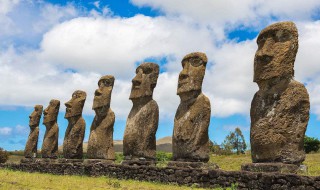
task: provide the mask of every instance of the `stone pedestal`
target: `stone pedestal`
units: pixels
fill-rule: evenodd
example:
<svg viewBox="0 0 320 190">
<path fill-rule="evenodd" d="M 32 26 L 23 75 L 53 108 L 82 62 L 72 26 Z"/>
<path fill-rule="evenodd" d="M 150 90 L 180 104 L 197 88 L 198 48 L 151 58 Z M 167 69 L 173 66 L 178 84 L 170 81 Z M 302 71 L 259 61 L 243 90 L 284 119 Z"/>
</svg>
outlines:
<svg viewBox="0 0 320 190">
<path fill-rule="evenodd" d="M 82 159 L 71 159 L 59 158 L 61 159 L 57 159 L 57 163 L 73 163 L 71 164 L 78 163 L 82 163 L 85 161 Z"/>
<path fill-rule="evenodd" d="M 120 163 L 123 165 L 136 166 L 154 166 L 156 165 L 156 161 L 152 160 L 124 160 Z"/>
<path fill-rule="evenodd" d="M 100 159 L 86 159 L 82 162 L 86 165 L 97 164 L 99 163 L 106 164 L 114 164 L 114 160 Z"/>
<path fill-rule="evenodd" d="M 258 172 L 271 172 L 284 173 L 303 174 L 307 174 L 307 166 L 303 165 L 286 164 L 282 163 L 247 163 L 249 164 L 244 164 L 241 166 L 241 170 L 243 171 Z"/>
<path fill-rule="evenodd" d="M 22 158 L 20 161 L 20 163 L 28 164 L 29 163 L 35 163 L 37 158 Z"/>
<path fill-rule="evenodd" d="M 186 162 L 174 161 L 170 161 L 167 166 L 170 167 L 186 168 L 199 169 L 219 169 L 219 166 L 217 164 L 213 163 L 196 162 Z"/>
</svg>

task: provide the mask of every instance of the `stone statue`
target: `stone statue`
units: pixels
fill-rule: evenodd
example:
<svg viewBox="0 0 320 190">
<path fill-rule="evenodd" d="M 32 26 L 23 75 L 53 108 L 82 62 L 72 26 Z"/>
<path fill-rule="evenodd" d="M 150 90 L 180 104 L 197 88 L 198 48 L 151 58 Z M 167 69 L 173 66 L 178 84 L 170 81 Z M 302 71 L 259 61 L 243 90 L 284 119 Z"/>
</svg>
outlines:
<svg viewBox="0 0 320 190">
<path fill-rule="evenodd" d="M 41 151 L 42 157 L 43 158 L 57 158 L 58 156 L 58 144 L 59 130 L 57 122 L 57 119 L 59 111 L 60 105 L 60 101 L 58 100 L 52 99 L 49 104 L 47 108 L 43 111 L 44 116 L 43 123 L 46 127 L 46 131 L 45 133 Z"/>
<path fill-rule="evenodd" d="M 252 160 L 255 163 L 268 162 L 278 162 L 288 164 L 300 164 L 305 160 L 304 145 L 304 137 L 309 118 L 309 112 L 310 106 L 308 93 L 304 85 L 294 80 L 294 64 L 296 55 L 298 48 L 298 32 L 294 23 L 290 22 L 280 22 L 271 25 L 261 31 L 257 39 L 258 48 L 255 55 L 254 62 L 254 82 L 258 83 L 259 89 L 252 100 L 250 113 L 251 119 L 251 131 L 250 138 L 251 142 Z"/>
<path fill-rule="evenodd" d="M 34 110 L 29 117 L 30 118 L 29 122 L 30 130 L 29 136 L 27 141 L 24 153 L 25 158 L 31 158 L 36 157 L 37 152 L 37 148 L 39 132 L 39 125 L 43 107 L 42 105 L 35 105 Z"/>
<path fill-rule="evenodd" d="M 207 57 L 204 53 L 198 52 L 187 54 L 183 59 L 182 64 L 183 69 L 180 73 L 179 76 L 177 92 L 181 100 L 174 119 L 174 127 L 172 143 L 173 143 L 173 161 L 190 162 L 208 162 L 209 158 L 209 142 L 208 131 L 211 114 L 211 108 L 209 99 L 202 93 L 202 84 L 205 72 L 207 61 Z"/>
<path fill-rule="evenodd" d="M 91 126 L 89 139 L 88 144 L 87 157 L 91 159 L 102 159 L 115 160 L 115 154 L 113 144 L 113 129 L 115 120 L 115 116 L 114 112 L 110 108 L 111 99 L 111 95 L 114 83 L 115 78 L 109 74 L 105 76 L 101 77 L 98 83 L 99 88 L 95 92 L 94 100 L 92 109 L 95 111 L 96 115 L 93 121 Z"/>
<path fill-rule="evenodd" d="M 86 98 L 86 94 L 84 91 L 78 90 L 72 94 L 72 99 L 65 103 L 66 109 L 65 117 L 68 121 L 68 126 L 66 130 L 63 146 L 63 152 L 64 158 L 69 159 L 82 159 L 83 153 L 83 142 L 85 131 L 85 121 L 82 116 L 82 112 Z"/>
<path fill-rule="evenodd" d="M 155 135 L 158 127 L 159 113 L 159 109 L 157 104 L 155 100 L 153 100 L 153 91 L 156 86 L 159 73 L 159 66 L 154 63 L 142 63 L 136 70 L 136 75 L 132 81 L 132 87 L 130 97 L 129 99 L 133 102 L 133 106 L 128 116 L 124 135 L 123 146 L 123 152 L 126 160 L 144 160 L 151 161 L 155 160 L 156 154 L 156 139 Z"/>
</svg>

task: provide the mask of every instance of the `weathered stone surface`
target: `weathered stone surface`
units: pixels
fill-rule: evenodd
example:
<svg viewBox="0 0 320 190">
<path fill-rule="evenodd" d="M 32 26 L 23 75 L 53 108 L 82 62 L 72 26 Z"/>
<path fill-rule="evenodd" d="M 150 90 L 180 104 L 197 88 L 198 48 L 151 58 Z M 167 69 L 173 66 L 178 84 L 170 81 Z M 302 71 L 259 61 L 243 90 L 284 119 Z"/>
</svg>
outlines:
<svg viewBox="0 0 320 190">
<path fill-rule="evenodd" d="M 43 111 L 44 117 L 43 123 L 46 127 L 46 131 L 45 133 L 41 151 L 42 157 L 43 158 L 57 158 L 58 156 L 58 144 L 59 130 L 57 122 L 57 119 L 59 111 L 60 105 L 60 101 L 58 100 L 52 99 L 49 104 L 47 108 Z"/>
<path fill-rule="evenodd" d="M 182 61 L 183 70 L 180 72 L 179 77 L 177 93 L 180 97 L 181 101 L 176 113 L 174 121 L 173 144 L 173 158 L 175 161 L 196 162 L 198 161 L 205 162 L 209 161 L 209 142 L 208 131 L 210 120 L 211 110 L 210 101 L 202 92 L 202 83 L 205 73 L 207 58 L 204 53 L 196 52 L 185 56 Z"/>
<path fill-rule="evenodd" d="M 181 168 L 181 167 L 159 167 L 140 165 L 132 165 L 132 166 L 107 163 L 86 163 L 85 161 L 74 159 L 64 162 L 57 162 L 61 159 L 54 159 L 55 162 L 42 162 L 15 164 L 0 164 L 0 168 L 8 168 L 14 170 L 33 172 L 49 173 L 59 175 L 77 175 L 100 176 L 107 176 L 120 179 L 131 179 L 144 181 L 170 183 L 207 188 L 230 188 L 230 186 L 235 185 L 237 190 L 253 190 L 286 189 L 290 190 L 299 189 L 320 189 L 320 184 L 319 177 L 307 176 L 301 176 L 294 174 L 268 173 L 231 171 L 227 171 L 207 169 Z"/>
<path fill-rule="evenodd" d="M 298 47 L 298 33 L 295 24 L 291 22 L 280 22 L 269 26 L 261 31 L 257 40 L 258 46 L 254 61 L 254 81 L 258 84 L 259 88 L 252 101 L 250 113 L 251 119 L 251 132 L 250 137 L 251 143 L 252 159 L 254 163 L 259 162 L 279 162 L 298 165 L 304 161 L 305 155 L 303 148 L 303 141 L 309 118 L 309 112 L 310 106 L 308 93 L 304 85 L 298 82 L 293 79 L 294 71 L 294 63 Z"/>
<path fill-rule="evenodd" d="M 270 172 L 287 173 L 298 173 L 300 167 L 297 165 L 293 164 L 275 163 L 247 163 L 249 164 L 244 164 L 241 166 L 241 170 L 245 171 L 256 172 Z"/>
<path fill-rule="evenodd" d="M 206 169 L 219 169 L 219 166 L 217 164 L 213 163 L 196 162 L 183 162 L 175 161 L 172 161 L 168 162 L 168 167 L 172 167 L 185 168 L 189 168 Z"/>
<path fill-rule="evenodd" d="M 156 166 L 156 164 L 155 160 L 147 160 L 143 159 L 139 160 L 137 159 L 134 159 L 130 160 L 124 160 L 120 163 L 123 165 L 134 166 Z"/>
<path fill-rule="evenodd" d="M 85 125 L 86 125 L 85 121 L 82 116 L 82 112 L 83 108 L 86 98 L 86 94 L 84 91 L 78 90 L 72 94 L 72 99 L 65 103 L 66 107 L 66 109 L 65 118 L 69 121 L 68 126 L 66 130 L 63 146 L 63 152 L 64 158 L 69 159 L 82 159 L 83 153 L 83 142 L 85 131 Z"/>
<path fill-rule="evenodd" d="M 113 128 L 115 120 L 115 116 L 114 112 L 110 108 L 111 99 L 111 95 L 114 83 L 114 76 L 108 75 L 100 78 L 98 83 L 99 89 L 96 89 L 93 104 L 93 110 L 95 111 L 96 115 L 93 121 L 90 129 L 90 133 L 87 152 L 87 157 L 91 159 L 104 159 L 115 160 L 115 154 L 113 144 Z"/>
<path fill-rule="evenodd" d="M 157 103 L 152 98 L 154 87 L 155 89 L 159 73 L 159 66 L 154 63 L 142 63 L 136 70 L 136 75 L 132 81 L 132 87 L 131 91 L 130 98 L 133 103 L 133 106 L 128 116 L 124 135 L 123 146 L 123 152 L 126 160 L 138 160 L 141 158 L 148 160 L 154 160 L 156 156 L 156 139 L 155 135 L 158 127 L 159 113 L 159 109 Z"/>
<path fill-rule="evenodd" d="M 30 131 L 27 142 L 25 147 L 24 156 L 27 158 L 31 158 L 36 156 L 37 150 L 38 141 L 39 131 L 39 124 L 43 108 L 43 106 L 41 105 L 36 105 L 34 108 L 34 110 L 29 117 L 30 119 L 29 121 Z"/>
</svg>

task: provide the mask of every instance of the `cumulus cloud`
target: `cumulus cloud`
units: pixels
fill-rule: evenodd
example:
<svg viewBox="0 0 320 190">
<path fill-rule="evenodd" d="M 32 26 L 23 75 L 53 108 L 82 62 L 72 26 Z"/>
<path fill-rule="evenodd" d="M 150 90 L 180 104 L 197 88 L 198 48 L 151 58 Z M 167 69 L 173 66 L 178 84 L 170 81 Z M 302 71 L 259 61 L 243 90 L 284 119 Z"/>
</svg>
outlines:
<svg viewBox="0 0 320 190">
<path fill-rule="evenodd" d="M 318 10 L 320 6 L 320 2 L 316 0 L 297 1 L 285 0 L 277 1 L 279 0 L 247 0 L 239 1 L 227 0 L 221 1 L 203 0 L 199 1 L 187 0 L 178 0 L 174 1 L 166 0 L 131 0 L 132 3 L 139 6 L 148 6 L 161 11 L 170 16 L 178 16 L 191 18 L 201 23 L 204 22 L 208 24 L 218 23 L 223 25 L 228 24 L 234 24 L 238 25 L 241 24 L 254 26 L 256 24 L 260 24 L 257 22 L 262 22 L 261 18 L 270 19 L 273 17 L 278 17 L 278 19 L 285 19 L 304 20 L 309 19 L 314 15 L 314 11 Z"/>
<path fill-rule="evenodd" d="M 26 127 L 21 125 L 18 125 L 14 127 L 0 127 L 0 136 L 7 137 L 24 136 L 29 130 L 30 129 Z"/>
<path fill-rule="evenodd" d="M 1 128 L 0 129 L 0 135 L 2 136 L 6 136 L 11 134 L 12 130 L 12 128 L 8 127 L 3 127 Z"/>
<path fill-rule="evenodd" d="M 250 108 L 250 103 L 254 93 L 258 89 L 256 84 L 252 82 L 254 53 L 257 47 L 254 39 L 240 42 L 224 39 L 225 31 L 229 28 L 229 24 L 241 23 L 259 16 L 268 16 L 291 17 L 293 13 L 288 11 L 273 9 L 267 7 L 283 4 L 270 5 L 265 1 L 259 1 L 247 0 L 239 3 L 235 1 L 229 2 L 230 6 L 225 6 L 227 2 L 220 3 L 208 0 L 198 1 L 156 1 L 132 0 L 136 4 L 142 6 L 146 5 L 161 9 L 169 15 L 159 16 L 154 18 L 142 15 L 126 18 L 97 15 L 78 17 L 79 13 L 72 5 L 65 6 L 41 5 L 46 8 L 38 22 L 33 22 L 33 31 L 39 31 L 40 42 L 36 48 L 23 48 L 12 45 L 0 53 L 0 105 L 5 106 L 15 105 L 24 106 L 32 106 L 37 103 L 46 106 L 52 98 L 59 99 L 62 104 L 60 110 L 64 111 L 63 103 L 69 100 L 73 91 L 79 89 L 87 92 L 87 99 L 84 110 L 85 114 L 94 114 L 91 108 L 93 99 L 93 94 L 97 86 L 97 82 L 101 75 L 112 74 L 116 78 L 111 105 L 118 119 L 126 119 L 132 104 L 129 98 L 131 83 L 137 64 L 148 58 L 159 60 L 166 57 L 166 62 L 161 65 L 163 71 L 159 76 L 158 83 L 154 93 L 154 98 L 158 103 L 160 110 L 160 117 L 165 119 L 172 118 L 179 103 L 179 98 L 176 94 L 178 75 L 182 68 L 180 62 L 184 55 L 191 52 L 200 51 L 205 52 L 209 59 L 203 86 L 203 92 L 211 99 L 212 115 L 218 117 L 227 117 L 234 114 L 248 115 Z M 319 3 L 315 1 L 307 1 L 305 6 L 295 2 L 290 4 L 292 8 L 300 6 L 304 9 L 297 14 L 300 34 L 300 47 L 296 65 L 296 78 L 306 83 L 310 94 L 314 112 L 320 115 L 320 99 L 316 99 L 320 80 L 317 79 L 320 68 L 317 62 L 317 54 L 320 44 L 318 35 L 320 31 L 318 21 L 301 21 L 312 16 L 312 6 L 317 7 Z M 209 26 L 203 22 L 214 23 Z M 101 6 L 96 2 L 97 9 Z M 220 31 L 221 35 L 216 32 L 212 30 Z M 257 11 L 263 8 L 267 10 Z"/>
<path fill-rule="evenodd" d="M 137 15 L 130 18 L 90 18 L 86 17 L 74 19 L 60 24 L 44 35 L 41 45 L 42 53 L 42 57 L 53 64 L 58 64 L 67 68 L 71 67 L 81 72 L 87 70 L 108 73 L 116 76 L 116 78 L 127 78 L 132 76 L 132 73 L 135 69 L 135 63 L 143 60 L 149 57 L 164 57 L 172 54 L 181 57 L 184 53 L 197 50 L 210 50 L 212 45 L 208 39 L 211 39 L 210 33 L 204 28 L 191 27 L 185 23 L 181 23 L 177 20 L 171 20 L 161 17 L 153 18 L 141 15 Z"/>
</svg>

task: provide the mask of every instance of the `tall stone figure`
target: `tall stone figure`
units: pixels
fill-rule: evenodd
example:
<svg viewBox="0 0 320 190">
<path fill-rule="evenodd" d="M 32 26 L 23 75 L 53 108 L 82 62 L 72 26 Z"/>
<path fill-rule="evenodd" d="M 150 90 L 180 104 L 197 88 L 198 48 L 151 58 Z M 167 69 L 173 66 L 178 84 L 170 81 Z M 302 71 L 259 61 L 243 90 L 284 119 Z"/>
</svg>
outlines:
<svg viewBox="0 0 320 190">
<path fill-rule="evenodd" d="M 44 116 L 43 123 L 46 127 L 46 131 L 45 133 L 41 151 L 42 157 L 43 158 L 57 158 L 58 156 L 58 144 L 59 130 L 57 122 L 57 119 L 59 111 L 60 105 L 60 101 L 58 100 L 52 99 L 49 104 L 47 108 L 43 111 Z"/>
<path fill-rule="evenodd" d="M 202 92 L 202 84 L 205 72 L 207 61 L 207 56 L 203 53 L 199 52 L 195 52 L 187 55 L 183 58 L 182 63 L 183 70 L 180 72 L 179 76 L 177 92 L 181 100 L 174 119 L 174 127 L 172 143 L 173 143 L 173 161 L 190 162 L 208 162 L 209 158 L 209 143 L 208 130 L 210 121 L 211 111 L 210 101 Z"/>
<path fill-rule="evenodd" d="M 114 83 L 115 78 L 109 74 L 105 76 L 101 77 L 98 83 L 99 88 L 95 92 L 94 100 L 92 109 L 95 111 L 96 115 L 92 123 L 90 130 L 90 134 L 88 144 L 87 157 L 91 159 L 100 159 L 115 160 L 115 154 L 113 144 L 113 129 L 115 120 L 115 116 L 114 112 L 110 108 L 111 99 L 111 95 Z"/>
<path fill-rule="evenodd" d="M 85 128 L 86 124 L 85 121 L 82 116 L 82 112 L 86 98 L 86 94 L 84 91 L 78 90 L 72 94 L 72 99 L 65 103 L 66 109 L 65 117 L 68 121 L 68 127 L 67 127 L 64 139 L 63 148 L 63 152 L 64 158 L 69 159 L 82 159 L 83 153 L 83 141 L 85 132 Z"/>
<path fill-rule="evenodd" d="M 255 55 L 254 62 L 254 82 L 258 83 L 259 89 L 252 100 L 250 113 L 251 119 L 251 127 L 250 136 L 252 156 L 252 162 L 257 163 L 274 162 L 299 165 L 304 161 L 305 157 L 303 142 L 309 118 L 309 112 L 310 106 L 308 93 L 304 85 L 294 79 L 294 64 L 298 48 L 298 32 L 294 22 L 280 22 L 271 25 L 261 31 L 257 39 L 258 48 Z"/>
<path fill-rule="evenodd" d="M 39 133 L 39 127 L 40 119 L 42 114 L 43 106 L 41 105 L 35 105 L 34 110 L 29 117 L 30 119 L 29 121 L 30 131 L 27 142 L 25 148 L 24 154 L 25 158 L 31 158 L 35 156 L 37 152 L 38 139 Z"/>
<path fill-rule="evenodd" d="M 142 63 L 136 70 L 136 75 L 132 81 L 132 87 L 130 96 L 130 100 L 133 102 L 133 106 L 128 116 L 126 126 L 124 137 L 123 146 L 123 152 L 126 160 L 138 160 L 140 159 L 152 161 L 155 160 L 156 154 L 156 139 L 155 135 L 158 127 L 159 113 L 159 109 L 157 104 L 155 100 L 153 100 L 153 91 L 156 86 L 159 73 L 159 66 L 154 63 Z"/>
</svg>

